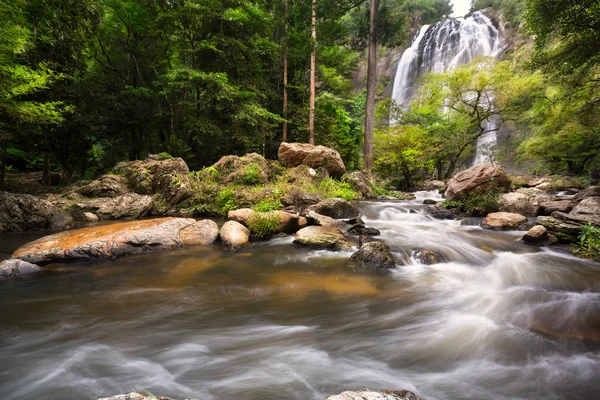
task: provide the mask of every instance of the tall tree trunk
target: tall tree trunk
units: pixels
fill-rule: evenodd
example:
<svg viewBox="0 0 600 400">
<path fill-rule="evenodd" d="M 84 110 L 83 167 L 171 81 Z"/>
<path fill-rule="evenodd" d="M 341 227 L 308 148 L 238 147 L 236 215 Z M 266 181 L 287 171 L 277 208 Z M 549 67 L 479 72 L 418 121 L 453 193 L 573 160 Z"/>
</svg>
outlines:
<svg viewBox="0 0 600 400">
<path fill-rule="evenodd" d="M 5 177 L 7 158 L 7 147 L 8 143 L 7 140 L 2 140 L 0 143 L 0 185 L 3 185 L 5 182 Z"/>
<path fill-rule="evenodd" d="M 284 117 L 283 126 L 283 132 L 282 141 L 285 142 L 287 141 L 287 132 L 288 128 L 287 123 L 288 93 L 287 94 L 288 75 L 288 47 L 287 43 L 288 39 L 288 0 L 284 0 L 284 16 L 285 24 L 284 43 L 283 66 L 283 119 Z"/>
<path fill-rule="evenodd" d="M 312 0 L 312 26 L 311 30 L 312 44 L 311 58 L 310 65 L 310 89 L 309 112 L 309 144 L 314 144 L 314 128 L 315 106 L 315 82 L 316 60 L 316 0 Z"/>
<path fill-rule="evenodd" d="M 373 158 L 372 154 L 373 146 L 374 117 L 377 73 L 377 65 L 376 46 L 377 48 L 376 24 L 379 2 L 379 0 L 370 0 L 370 25 L 369 34 L 368 57 L 367 82 L 367 89 L 365 115 L 364 145 L 363 149 L 364 159 L 364 170 L 371 170 L 373 166 Z"/>
</svg>

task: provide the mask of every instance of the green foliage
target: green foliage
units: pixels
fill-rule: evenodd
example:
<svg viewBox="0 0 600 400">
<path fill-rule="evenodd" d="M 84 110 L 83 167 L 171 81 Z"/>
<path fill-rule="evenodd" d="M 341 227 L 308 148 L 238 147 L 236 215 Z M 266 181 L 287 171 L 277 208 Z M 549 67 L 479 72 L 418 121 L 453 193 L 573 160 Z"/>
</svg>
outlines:
<svg viewBox="0 0 600 400">
<path fill-rule="evenodd" d="M 383 195 L 386 196 L 394 197 L 399 200 L 405 200 L 405 196 L 402 194 L 395 191 L 388 190 L 386 189 L 381 185 L 373 183 L 371 183 L 371 187 L 375 196 Z"/>
<path fill-rule="evenodd" d="M 443 202 L 443 206 L 448 209 L 455 209 L 453 208 L 460 209 L 464 209 L 464 204 L 462 201 L 454 200 L 446 200 Z"/>
<path fill-rule="evenodd" d="M 349 201 L 354 200 L 361 198 L 361 195 L 352 189 L 351 185 L 349 183 L 340 181 L 332 178 L 328 178 L 321 181 L 318 186 L 318 190 L 312 190 L 322 194 L 327 198 L 342 198 Z"/>
<path fill-rule="evenodd" d="M 278 213 L 268 212 L 257 212 L 252 215 L 248 222 L 248 227 L 252 234 L 254 236 L 258 238 L 265 238 L 271 236 L 275 232 L 276 228 L 280 225 L 281 221 L 281 217 Z"/>
<path fill-rule="evenodd" d="M 261 201 L 253 207 L 253 210 L 259 212 L 268 212 L 282 209 L 283 207 L 279 199 L 266 199 Z"/>
<path fill-rule="evenodd" d="M 169 154 L 170 153 L 164 152 L 162 152 L 158 154 L 160 160 L 166 160 L 171 159 L 174 157 Z"/>
<path fill-rule="evenodd" d="M 227 215 L 228 212 L 237 208 L 238 208 L 235 198 L 234 193 L 232 189 L 224 189 L 218 193 L 216 197 L 216 201 L 217 211 L 222 215 Z"/>
<path fill-rule="evenodd" d="M 579 242 L 578 247 L 573 250 L 573 253 L 583 258 L 600 261 L 600 227 L 595 226 L 589 223 L 581 227 L 581 232 L 579 236 Z"/>
<path fill-rule="evenodd" d="M 236 183 L 248 185 L 258 185 L 261 181 L 261 169 L 259 165 L 254 164 L 250 164 L 245 166 L 243 170 L 243 174 L 239 175 L 236 179 Z"/>
</svg>

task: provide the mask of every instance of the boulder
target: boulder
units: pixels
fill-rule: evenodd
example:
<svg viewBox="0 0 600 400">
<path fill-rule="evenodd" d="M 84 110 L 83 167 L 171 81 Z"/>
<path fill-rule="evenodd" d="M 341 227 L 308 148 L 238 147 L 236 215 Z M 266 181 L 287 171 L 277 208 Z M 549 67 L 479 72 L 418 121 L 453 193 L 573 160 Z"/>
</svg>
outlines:
<svg viewBox="0 0 600 400">
<path fill-rule="evenodd" d="M 455 216 L 452 212 L 448 210 L 439 209 L 434 209 L 429 212 L 429 213 L 434 219 L 445 220 L 454 220 Z"/>
<path fill-rule="evenodd" d="M 572 210 L 569 214 L 572 215 L 595 216 L 600 219 L 600 196 L 596 196 L 590 197 L 585 198 L 578 204 Z"/>
<path fill-rule="evenodd" d="M 269 178 L 270 165 L 268 161 L 260 155 L 256 153 L 251 153 L 241 157 L 232 155 L 224 156 L 212 166 L 218 173 L 218 178 L 220 182 L 227 183 L 233 183 L 251 185 L 263 184 L 267 182 Z"/>
<path fill-rule="evenodd" d="M 278 157 L 280 162 L 287 168 L 296 167 L 300 165 L 306 165 L 313 168 L 323 167 L 328 171 L 329 175 L 340 178 L 345 173 L 346 169 L 340 154 L 336 150 L 322 146 L 317 146 L 304 143 L 292 143 L 282 142 L 278 151 Z"/>
<path fill-rule="evenodd" d="M 191 191 L 189 177 L 190 170 L 184 160 L 180 158 L 174 158 L 159 160 L 154 160 L 149 158 L 145 160 L 122 162 L 116 165 L 113 171 L 117 174 L 122 177 L 128 188 L 135 193 L 143 195 L 160 195 L 167 207 L 171 207 L 185 200 L 191 196 Z"/>
<path fill-rule="evenodd" d="M 446 262 L 448 261 L 447 257 L 442 253 L 438 251 L 429 249 L 419 249 L 413 251 L 413 257 L 417 260 L 422 264 L 427 265 L 431 265 Z"/>
<path fill-rule="evenodd" d="M 86 222 L 97 222 L 99 219 L 97 215 L 93 213 L 89 212 L 84 212 L 82 215 L 82 220 Z"/>
<path fill-rule="evenodd" d="M 539 202 L 548 201 L 553 200 L 553 196 L 546 191 L 544 190 L 540 190 L 540 189 L 536 187 L 534 188 L 521 188 L 516 191 L 516 193 L 519 193 L 524 194 L 533 198 Z"/>
<path fill-rule="evenodd" d="M 548 233 L 553 235 L 557 238 L 558 242 L 568 244 L 577 242 L 581 229 L 582 224 L 575 221 L 567 221 L 558 219 L 552 216 L 538 216 L 535 223 L 542 226 L 547 229 Z"/>
<path fill-rule="evenodd" d="M 39 272 L 40 268 L 36 265 L 28 262 L 17 259 L 11 259 L 0 262 L 0 280 L 15 277 L 21 275 Z"/>
<path fill-rule="evenodd" d="M 363 268 L 370 269 L 390 269 L 395 268 L 395 260 L 387 244 L 377 241 L 372 241 L 363 244 L 358 251 L 351 255 L 351 259 L 354 263 Z"/>
<path fill-rule="evenodd" d="M 238 209 L 229 211 L 228 214 L 228 219 L 238 222 L 246 226 L 247 226 L 249 220 L 255 212 L 254 210 L 247 208 L 241 208 L 243 209 Z"/>
<path fill-rule="evenodd" d="M 424 205 L 436 205 L 437 203 L 437 201 L 433 199 L 424 199 L 423 202 Z"/>
<path fill-rule="evenodd" d="M 514 213 L 518 213 L 527 216 L 537 216 L 540 211 L 540 205 L 536 198 L 526 193 L 512 192 L 510 193 L 506 193 L 501 196 L 499 201 L 500 211 Z"/>
<path fill-rule="evenodd" d="M 481 164 L 457 173 L 451 180 L 445 193 L 446 200 L 463 200 L 471 195 L 481 193 L 492 190 L 497 190 L 506 192 L 510 186 L 511 182 L 507 175 L 497 166 L 489 164 Z"/>
<path fill-rule="evenodd" d="M 219 230 L 215 222 L 208 220 L 197 221 L 193 219 L 181 218 L 161 218 L 141 221 L 133 221 L 56 233 L 26 244 L 13 253 L 11 259 L 20 259 L 34 264 L 43 265 L 55 262 L 64 262 L 97 259 L 104 259 L 136 254 L 148 253 L 173 249 L 179 247 L 195 245 L 204 245 L 212 243 L 217 239 Z"/>
<path fill-rule="evenodd" d="M 75 192 L 88 197 L 96 198 L 103 197 L 112 198 L 127 193 L 128 189 L 122 177 L 114 175 L 104 175 L 98 179 L 76 189 Z"/>
<path fill-rule="evenodd" d="M 0 232 L 13 232 L 47 230 L 56 231 L 71 228 L 74 224 L 73 218 L 66 212 L 47 201 L 30 195 L 22 194 L 16 194 L 0 191 Z"/>
<path fill-rule="evenodd" d="M 528 244 L 541 245 L 551 245 L 557 242 L 557 238 L 553 235 L 548 233 L 547 229 L 541 225 L 536 225 L 527 232 L 522 238 L 523 242 Z"/>
<path fill-rule="evenodd" d="M 353 391 L 345 391 L 338 395 L 329 396 L 324 400 L 424 400 L 412 392 L 403 390 L 399 391 L 382 390 L 378 391 L 366 389 Z"/>
<path fill-rule="evenodd" d="M 446 184 L 444 181 L 438 180 L 426 180 L 424 181 L 419 183 L 416 189 L 428 191 L 437 190 L 445 190 L 446 188 Z"/>
<path fill-rule="evenodd" d="M 600 196 L 600 186 L 592 186 L 577 193 L 574 198 L 575 200 L 579 201 L 589 197 Z"/>
<path fill-rule="evenodd" d="M 498 230 L 519 230 L 523 228 L 523 224 L 527 222 L 527 218 L 524 216 L 516 213 L 499 212 L 488 214 L 481 223 L 481 227 L 485 229 Z"/>
<path fill-rule="evenodd" d="M 101 198 L 94 200 L 72 204 L 67 210 L 76 219 L 82 221 L 89 220 L 90 216 L 85 214 L 94 214 L 99 219 L 103 220 L 126 219 L 139 219 L 146 216 L 152 212 L 154 208 L 154 203 L 152 197 L 145 195 L 141 195 L 134 193 L 128 193 L 112 198 Z"/>
<path fill-rule="evenodd" d="M 551 215 L 553 212 L 558 211 L 568 213 L 577 205 L 577 201 L 570 199 L 565 200 L 555 200 L 545 201 L 540 203 L 540 213 L 543 215 Z"/>
<path fill-rule="evenodd" d="M 360 235 L 359 238 L 359 243 L 358 247 L 361 248 L 364 244 L 375 241 L 377 240 L 371 236 L 364 235 Z"/>
<path fill-rule="evenodd" d="M 221 227 L 220 234 L 220 238 L 227 248 L 235 250 L 249 245 L 250 235 L 250 230 L 240 223 L 235 221 L 228 221 Z"/>
<path fill-rule="evenodd" d="M 322 215 L 311 210 L 307 210 L 304 214 L 309 225 L 317 226 L 321 226 L 336 227 L 341 229 L 345 226 L 345 222 L 338 220 L 332 218 L 327 216 Z"/>
<path fill-rule="evenodd" d="M 374 228 L 367 227 L 363 224 L 358 223 L 358 224 L 353 225 L 348 231 L 350 233 L 360 235 L 373 236 L 377 236 L 381 234 L 382 233 L 378 230 Z"/>
<path fill-rule="evenodd" d="M 363 198 L 373 198 L 373 192 L 370 181 L 365 173 L 357 171 L 345 176 L 345 181 L 349 183 L 352 188 L 357 192 L 361 194 Z"/>
<path fill-rule="evenodd" d="M 339 198 L 331 198 L 310 206 L 309 209 L 314 211 L 319 214 L 327 216 L 335 219 L 350 218 L 361 216 L 359 210 L 353 205 L 347 201 L 343 199 Z"/>
<path fill-rule="evenodd" d="M 293 188 L 280 199 L 281 203 L 285 206 L 305 207 L 309 205 L 316 204 L 324 200 L 324 198 L 321 194 L 305 192 L 297 188 Z"/>
<path fill-rule="evenodd" d="M 365 224 L 365 223 L 360 216 L 352 218 L 345 220 L 344 219 L 344 223 L 352 225 L 359 224 Z"/>
<path fill-rule="evenodd" d="M 352 248 L 352 244 L 346 239 L 340 229 L 334 227 L 316 226 L 309 226 L 298 231 L 295 236 L 294 243 L 301 245 L 322 248 L 333 250 L 348 250 Z"/>
<path fill-rule="evenodd" d="M 584 213 L 575 214 L 572 212 L 568 214 L 556 211 L 551 214 L 552 217 L 562 220 L 583 224 L 591 223 L 591 224 L 596 226 L 600 226 L 600 215 L 596 214 L 582 214 Z"/>
</svg>

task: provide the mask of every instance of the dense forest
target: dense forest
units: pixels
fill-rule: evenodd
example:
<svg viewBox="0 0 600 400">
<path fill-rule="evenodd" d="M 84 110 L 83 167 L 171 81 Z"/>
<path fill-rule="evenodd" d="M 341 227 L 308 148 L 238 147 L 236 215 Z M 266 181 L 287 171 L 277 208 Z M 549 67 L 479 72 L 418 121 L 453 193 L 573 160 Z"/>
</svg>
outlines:
<svg viewBox="0 0 600 400">
<path fill-rule="evenodd" d="M 194 0 L 13 0 L 0 3 L 0 137 L 1 149 L 0 182 L 8 171 L 43 170 L 46 184 L 51 171 L 59 172 L 66 181 L 95 177 L 120 161 L 144 158 L 149 153 L 163 152 L 184 158 L 193 170 L 214 163 L 223 155 L 256 152 L 273 159 L 280 141 L 313 142 L 338 149 L 349 169 L 361 169 L 365 110 L 369 111 L 366 92 L 353 86 L 353 77 L 366 56 L 369 39 L 369 2 L 342 0 L 295 1 Z M 401 109 L 384 96 L 385 76 L 376 81 L 374 118 L 374 170 L 396 177 L 405 186 L 428 175 L 448 179 L 457 168 L 469 165 L 484 119 L 497 115 L 510 129 L 510 137 L 490 151 L 492 159 L 508 158 L 529 172 L 582 174 L 599 167 L 600 133 L 600 6 L 597 0 L 583 0 L 574 6 L 568 1 L 532 0 L 475 0 L 471 10 L 489 9 L 497 24 L 502 24 L 513 46 L 499 60 L 479 60 L 446 73 L 425 76 L 411 107 Z M 380 56 L 388 48 L 407 47 L 420 25 L 434 23 L 451 14 L 451 4 L 444 0 L 386 0 L 373 2 L 379 11 L 372 22 Z M 478 102 L 482 93 L 494 95 L 494 106 L 483 107 Z M 311 81 L 311 60 L 315 60 L 314 77 Z M 389 126 L 390 115 L 399 123 Z M 316 25 L 311 22 L 315 5 Z"/>
</svg>

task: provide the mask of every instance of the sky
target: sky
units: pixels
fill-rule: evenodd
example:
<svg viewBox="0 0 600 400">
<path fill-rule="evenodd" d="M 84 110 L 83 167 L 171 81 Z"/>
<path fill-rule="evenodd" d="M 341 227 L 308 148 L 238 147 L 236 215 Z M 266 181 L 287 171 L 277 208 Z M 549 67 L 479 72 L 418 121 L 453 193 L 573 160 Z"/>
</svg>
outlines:
<svg viewBox="0 0 600 400">
<path fill-rule="evenodd" d="M 457 17 L 461 17 L 467 14 L 469 11 L 471 3 L 471 0 L 452 0 L 453 6 L 453 16 Z"/>
</svg>

